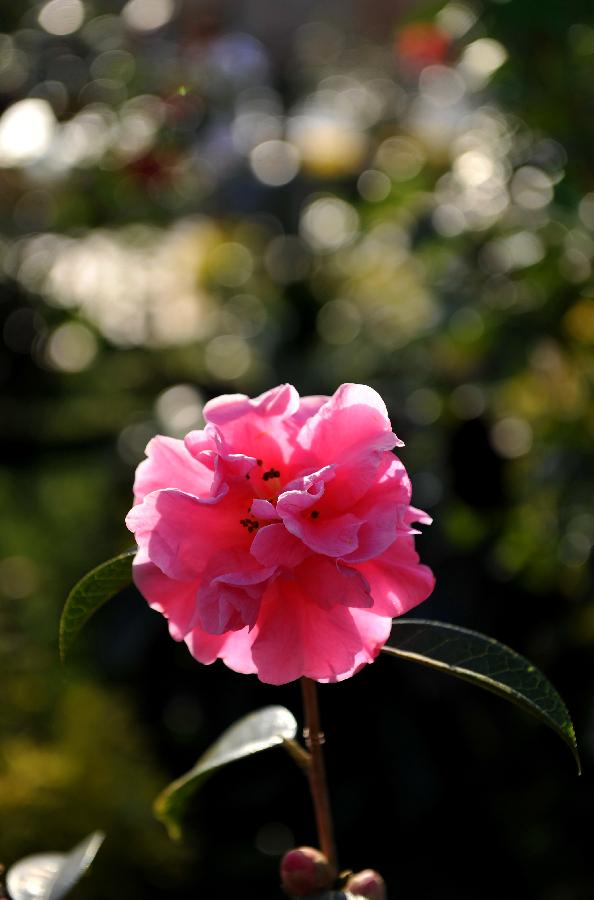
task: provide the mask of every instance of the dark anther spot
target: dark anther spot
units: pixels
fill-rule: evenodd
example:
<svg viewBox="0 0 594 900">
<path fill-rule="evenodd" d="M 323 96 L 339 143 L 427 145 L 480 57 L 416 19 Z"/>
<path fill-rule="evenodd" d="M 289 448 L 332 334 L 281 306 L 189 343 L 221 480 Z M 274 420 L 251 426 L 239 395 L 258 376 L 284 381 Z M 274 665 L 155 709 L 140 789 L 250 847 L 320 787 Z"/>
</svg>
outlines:
<svg viewBox="0 0 594 900">
<path fill-rule="evenodd" d="M 257 459 L 256 462 L 258 466 L 262 466 L 263 464 L 263 460 L 261 459 Z"/>
<path fill-rule="evenodd" d="M 240 520 L 240 524 L 247 529 L 250 534 L 255 530 L 259 528 L 259 522 L 252 518 L 244 518 Z"/>
<path fill-rule="evenodd" d="M 319 512 L 315 510 L 310 513 L 310 517 L 313 519 L 314 519 L 318 518 L 319 514 Z"/>
</svg>

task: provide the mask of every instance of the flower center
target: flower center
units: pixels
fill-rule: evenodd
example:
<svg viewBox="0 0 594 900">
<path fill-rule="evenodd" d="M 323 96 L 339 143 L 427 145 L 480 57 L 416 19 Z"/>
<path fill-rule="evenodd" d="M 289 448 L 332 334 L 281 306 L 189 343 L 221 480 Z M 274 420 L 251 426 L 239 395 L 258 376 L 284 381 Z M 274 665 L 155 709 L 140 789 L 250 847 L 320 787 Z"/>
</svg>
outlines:
<svg viewBox="0 0 594 900">
<path fill-rule="evenodd" d="M 257 497 L 261 499 L 265 499 L 275 503 L 282 490 L 281 479 L 281 472 L 274 467 L 270 467 L 261 473 L 253 470 L 245 476 L 253 483 L 250 486 Z M 264 467 L 263 459 L 257 459 L 256 464 L 260 470 Z"/>
<path fill-rule="evenodd" d="M 246 479 L 250 481 L 250 488 L 256 498 L 266 500 L 275 506 L 278 498 L 282 490 L 280 470 L 274 467 L 267 468 L 263 472 L 264 464 L 263 459 L 256 459 L 257 468 L 252 468 L 250 472 L 245 475 Z M 239 524 L 251 534 L 260 528 L 260 522 L 253 516 L 251 504 L 247 510 L 249 516 L 239 519 Z"/>
</svg>

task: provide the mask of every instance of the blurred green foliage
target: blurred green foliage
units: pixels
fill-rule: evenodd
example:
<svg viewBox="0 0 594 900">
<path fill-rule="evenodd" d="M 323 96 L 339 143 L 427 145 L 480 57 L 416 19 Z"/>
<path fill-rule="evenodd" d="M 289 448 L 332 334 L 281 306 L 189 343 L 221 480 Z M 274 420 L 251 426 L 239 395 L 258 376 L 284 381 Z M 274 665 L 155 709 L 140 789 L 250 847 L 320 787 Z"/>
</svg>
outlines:
<svg viewBox="0 0 594 900">
<path fill-rule="evenodd" d="M 179 435 L 200 424 L 203 401 L 221 392 L 256 392 L 288 379 L 304 393 L 332 392 L 341 381 L 368 381 L 386 398 L 414 486 L 414 502 L 436 517 L 421 550 L 437 570 L 438 588 L 426 614 L 489 631 L 538 662 L 561 688 L 576 718 L 586 768 L 594 753 L 591 655 L 594 633 L 590 554 L 593 543 L 594 195 L 593 177 L 594 31 L 590 4 L 462 2 L 404 9 L 382 4 L 295 4 L 279 13 L 271 4 L 52 0 L 2 8 L 0 44 L 0 333 L 0 503 L 0 652 L 3 680 L 0 738 L 0 858 L 7 862 L 34 850 L 66 848 L 97 827 L 109 837 L 80 896 L 186 896 L 191 883 L 213 891 L 212 865 L 228 866 L 229 890 L 248 874 L 254 886 L 270 885 L 288 823 L 309 820 L 290 781 L 294 811 L 274 808 L 275 789 L 288 774 L 245 769 L 222 790 L 238 825 L 217 826 L 221 800 L 214 789 L 185 852 L 171 847 L 150 816 L 151 799 L 237 715 L 263 703 L 255 685 L 231 682 L 221 669 L 199 671 L 132 595 L 99 617 L 76 662 L 61 670 L 57 660 L 57 624 L 63 599 L 80 574 L 129 544 L 123 524 L 135 466 L 156 431 Z M 484 826 L 509 872 L 532 871 L 525 893 L 546 900 L 591 898 L 592 878 L 571 828 L 564 830 L 571 788 L 549 776 L 557 757 L 544 754 L 528 786 L 512 775 L 527 757 L 531 731 L 513 720 L 514 739 L 502 747 L 478 700 L 439 688 L 445 711 L 465 703 L 457 725 L 478 773 L 504 767 L 485 790 Z M 369 725 L 381 749 L 409 739 L 399 764 L 410 776 L 388 774 L 381 791 L 401 802 L 404 888 L 414 884 L 413 863 L 436 850 L 440 810 L 452 809 L 448 772 L 455 771 L 467 804 L 476 790 L 451 747 L 442 766 L 416 716 L 440 723 L 432 682 L 410 678 L 395 725 Z M 353 851 L 373 777 L 362 773 L 358 790 L 334 759 L 343 842 Z M 472 897 L 472 886 L 453 874 L 430 882 L 426 896 Z M 353 681 L 353 698 L 381 690 L 379 665 Z M 332 727 L 344 722 L 346 685 L 335 691 Z M 468 830 L 464 839 L 482 865 L 493 863 Z M 253 804 L 254 825 L 246 840 L 241 802 Z M 587 804 L 571 795 L 577 830 Z M 496 877 L 482 900 L 501 895 Z M 377 864 L 392 862 L 384 839 Z"/>
</svg>

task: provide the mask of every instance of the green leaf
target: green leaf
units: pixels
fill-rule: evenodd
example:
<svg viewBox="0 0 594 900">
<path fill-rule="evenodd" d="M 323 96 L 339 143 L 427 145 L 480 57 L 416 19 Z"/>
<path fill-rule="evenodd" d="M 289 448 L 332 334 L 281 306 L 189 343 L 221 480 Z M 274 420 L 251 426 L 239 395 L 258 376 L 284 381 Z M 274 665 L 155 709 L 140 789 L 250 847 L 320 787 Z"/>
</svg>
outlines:
<svg viewBox="0 0 594 900">
<path fill-rule="evenodd" d="M 224 732 L 221 736 L 205 753 L 191 770 L 170 784 L 157 798 L 154 805 L 155 815 L 166 827 L 171 838 L 178 840 L 181 836 L 181 817 L 188 799 L 206 779 L 214 771 L 232 762 L 294 739 L 297 732 L 297 722 L 289 710 L 281 706 L 268 706 L 241 719 Z"/>
<path fill-rule="evenodd" d="M 580 773 L 581 769 L 573 725 L 568 711 L 562 699 L 543 673 L 521 655 L 491 638 L 479 633 L 452 625 L 433 621 L 409 619 L 394 620 L 390 641 L 383 649 L 387 654 L 411 660 L 469 681 L 507 699 L 534 715 L 554 730 L 571 748 Z"/>
<path fill-rule="evenodd" d="M 121 554 L 103 563 L 86 574 L 74 587 L 69 594 L 62 613 L 59 630 L 60 657 L 64 660 L 79 633 L 90 617 L 103 605 L 132 581 L 132 562 L 136 549 Z"/>
</svg>

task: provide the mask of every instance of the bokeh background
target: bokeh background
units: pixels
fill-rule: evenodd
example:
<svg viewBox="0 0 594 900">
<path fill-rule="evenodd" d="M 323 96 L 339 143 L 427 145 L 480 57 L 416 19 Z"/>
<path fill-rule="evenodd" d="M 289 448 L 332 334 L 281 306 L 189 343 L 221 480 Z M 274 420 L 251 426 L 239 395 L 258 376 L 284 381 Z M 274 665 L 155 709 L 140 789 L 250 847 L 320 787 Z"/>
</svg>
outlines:
<svg viewBox="0 0 594 900">
<path fill-rule="evenodd" d="M 484 630 L 532 658 L 561 690 L 575 718 L 586 775 L 578 780 L 568 750 L 542 726 L 487 694 L 409 663 L 383 658 L 349 682 L 320 689 L 342 865 L 380 868 L 396 898 L 592 900 L 594 876 L 587 844 L 594 748 L 592 549 L 594 542 L 594 169 L 594 23 L 591 2 L 462 0 L 433 4 L 353 0 L 216 0 L 52 0 L 5 3 L 0 7 L 0 661 L 0 860 L 8 864 L 30 852 L 66 849 L 96 827 L 108 834 L 91 876 L 76 891 L 82 898 L 278 897 L 278 854 L 295 842 L 315 843 L 313 820 L 301 774 L 279 750 L 214 776 L 189 809 L 185 842 L 174 846 L 151 816 L 151 800 L 236 718 L 268 703 L 283 702 L 301 716 L 298 687 L 271 688 L 215 665 L 203 668 L 167 636 L 164 621 L 131 589 L 95 617 L 65 668 L 58 661 L 56 627 L 67 590 L 88 568 L 130 545 L 122 520 L 130 504 L 133 473 L 149 437 L 158 432 L 179 436 L 200 424 L 202 403 L 221 392 L 256 393 L 288 380 L 305 393 L 330 393 L 343 381 L 369 382 L 386 398 L 414 486 L 413 500 L 436 519 L 418 543 L 439 582 L 421 615 Z"/>
</svg>

